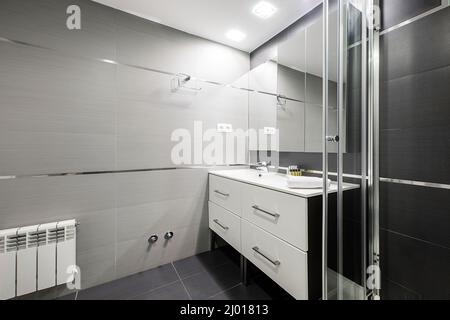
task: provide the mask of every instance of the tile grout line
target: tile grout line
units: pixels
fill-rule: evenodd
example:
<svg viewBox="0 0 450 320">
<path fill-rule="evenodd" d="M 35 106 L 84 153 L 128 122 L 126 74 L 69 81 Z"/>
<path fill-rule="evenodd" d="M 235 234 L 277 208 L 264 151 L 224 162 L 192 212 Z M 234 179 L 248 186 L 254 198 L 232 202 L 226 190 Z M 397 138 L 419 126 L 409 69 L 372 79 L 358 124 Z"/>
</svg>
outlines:
<svg viewBox="0 0 450 320">
<path fill-rule="evenodd" d="M 215 294 L 208 297 L 207 300 L 211 300 L 210 299 L 215 297 L 226 292 L 231 290 L 243 284 L 241 282 L 231 287 L 221 291 Z"/>
<path fill-rule="evenodd" d="M 178 278 L 186 292 L 188 296 L 189 300 L 193 300 L 185 285 L 176 268 L 174 264 L 173 263 L 172 261 L 171 264 Z"/>
<path fill-rule="evenodd" d="M 186 276 L 181 279 L 183 279 L 185 280 L 193 277 L 198 275 L 202 273 L 208 272 L 205 268 L 204 270 L 187 275 Z M 225 266 L 233 263 L 227 262 L 223 263 L 222 263 L 215 266 L 212 268 L 217 268 Z M 174 268 L 176 269 L 175 265 Z"/>
<path fill-rule="evenodd" d="M 410 293 L 411 293 L 418 295 L 422 300 L 422 294 L 421 294 L 418 292 L 403 285 L 397 282 L 390 279 L 388 279 L 386 280 L 400 287 L 405 290 L 406 290 Z"/>
<path fill-rule="evenodd" d="M 143 293 L 136 295 L 134 295 L 126 299 L 127 300 L 131 300 L 140 296 L 142 296 L 150 293 L 157 290 L 167 287 L 176 283 L 180 281 L 179 280 L 175 280 L 175 281 L 170 282 L 152 289 Z"/>
<path fill-rule="evenodd" d="M 420 242 L 428 244 L 428 245 L 436 247 L 447 250 L 450 250 L 450 247 L 449 247 L 436 243 L 426 240 L 412 236 L 386 228 L 380 227 L 380 230 L 394 234 L 398 236 L 400 236 L 414 240 Z"/>
</svg>

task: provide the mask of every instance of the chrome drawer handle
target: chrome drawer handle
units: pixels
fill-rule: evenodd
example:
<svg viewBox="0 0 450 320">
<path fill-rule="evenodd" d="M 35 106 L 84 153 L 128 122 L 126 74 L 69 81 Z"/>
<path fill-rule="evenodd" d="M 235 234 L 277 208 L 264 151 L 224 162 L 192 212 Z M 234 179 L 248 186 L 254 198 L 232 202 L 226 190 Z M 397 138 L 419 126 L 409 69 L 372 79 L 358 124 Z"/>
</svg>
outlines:
<svg viewBox="0 0 450 320">
<path fill-rule="evenodd" d="M 275 218 L 279 218 L 281 216 L 277 213 L 273 213 L 266 210 L 262 209 L 258 206 L 257 205 L 253 205 L 252 208 L 258 211 L 262 212 Z"/>
<path fill-rule="evenodd" d="M 224 225 L 220 223 L 218 219 L 214 219 L 213 221 L 223 229 L 225 230 L 229 230 L 229 227 L 225 226 Z"/>
<path fill-rule="evenodd" d="M 260 251 L 260 249 L 256 246 L 252 248 L 256 253 L 260 255 L 267 260 L 272 264 L 275 266 L 278 266 L 282 263 L 278 260 L 274 260 L 270 258 L 266 255 Z"/>
<path fill-rule="evenodd" d="M 231 195 L 226 193 L 225 193 L 218 191 L 220 190 L 215 190 L 214 192 L 225 197 L 229 197 Z"/>
</svg>

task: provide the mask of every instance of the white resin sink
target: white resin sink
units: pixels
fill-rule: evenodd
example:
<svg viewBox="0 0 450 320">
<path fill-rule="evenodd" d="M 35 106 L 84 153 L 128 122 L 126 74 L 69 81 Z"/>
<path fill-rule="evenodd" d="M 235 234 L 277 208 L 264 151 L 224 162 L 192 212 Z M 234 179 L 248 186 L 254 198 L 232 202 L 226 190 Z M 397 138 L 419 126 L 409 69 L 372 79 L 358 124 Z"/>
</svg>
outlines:
<svg viewBox="0 0 450 320">
<path fill-rule="evenodd" d="M 322 188 L 323 186 L 323 180 L 322 178 L 303 176 L 287 176 L 287 184 L 288 188 L 295 189 L 313 189 Z M 328 186 L 329 188 L 331 182 L 329 179 L 328 182 Z"/>
<path fill-rule="evenodd" d="M 323 182 L 322 178 L 310 177 L 290 177 L 297 180 L 294 188 L 290 188 L 288 185 L 288 181 L 289 177 L 285 174 L 260 172 L 253 169 L 235 169 L 233 170 L 213 170 L 209 173 L 222 177 L 263 187 L 282 192 L 307 198 L 322 195 Z M 343 191 L 359 188 L 359 186 L 353 184 L 343 183 Z M 337 192 L 337 186 L 335 182 L 329 182 L 328 192 L 331 193 Z"/>
</svg>

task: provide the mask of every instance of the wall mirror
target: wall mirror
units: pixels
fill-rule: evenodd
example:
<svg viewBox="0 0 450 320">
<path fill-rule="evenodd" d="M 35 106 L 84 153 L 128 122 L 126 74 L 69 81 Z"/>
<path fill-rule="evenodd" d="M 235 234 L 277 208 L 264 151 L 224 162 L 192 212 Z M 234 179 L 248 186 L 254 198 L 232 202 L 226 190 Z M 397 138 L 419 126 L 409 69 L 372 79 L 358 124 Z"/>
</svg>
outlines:
<svg viewBox="0 0 450 320">
<path fill-rule="evenodd" d="M 277 108 L 277 127 L 279 131 L 279 152 L 301 152 L 318 153 L 322 152 L 322 113 L 323 61 L 322 34 L 323 22 L 321 17 L 309 25 L 294 31 L 287 36 L 285 40 L 278 45 L 277 90 L 278 95 Z M 329 25 L 329 125 L 328 129 L 329 135 L 337 135 L 337 124 L 338 117 L 337 108 L 337 47 L 338 41 L 337 36 L 338 20 L 336 12 L 330 14 Z M 329 152 L 337 153 L 337 144 L 329 143 Z M 342 119 L 345 133 L 345 113 Z M 346 137 L 341 137 L 344 142 Z"/>
</svg>

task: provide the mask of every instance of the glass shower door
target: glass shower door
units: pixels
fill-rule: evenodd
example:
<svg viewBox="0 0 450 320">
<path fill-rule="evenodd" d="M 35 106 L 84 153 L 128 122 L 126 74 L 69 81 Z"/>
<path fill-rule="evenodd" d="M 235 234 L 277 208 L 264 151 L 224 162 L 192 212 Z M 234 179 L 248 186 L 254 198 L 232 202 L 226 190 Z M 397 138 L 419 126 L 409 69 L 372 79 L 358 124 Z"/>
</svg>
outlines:
<svg viewBox="0 0 450 320">
<path fill-rule="evenodd" d="M 373 69 L 369 68 L 373 50 L 373 39 L 368 31 L 372 24 L 367 13 L 373 11 L 371 0 L 341 0 L 329 1 L 323 0 L 323 104 L 322 135 L 323 147 L 322 151 L 323 169 L 323 236 L 322 269 L 323 283 L 322 294 L 324 299 L 350 300 L 355 299 L 362 300 L 367 298 L 367 264 L 370 263 L 375 242 L 372 241 L 376 227 L 368 218 L 369 204 L 376 204 L 376 199 L 367 197 L 376 186 L 365 178 L 376 168 L 373 156 L 374 145 L 367 145 L 376 134 L 368 125 L 368 119 L 375 114 L 373 111 L 375 92 L 369 89 L 369 79 L 373 79 Z M 371 162 L 367 161 L 369 155 Z"/>
</svg>

